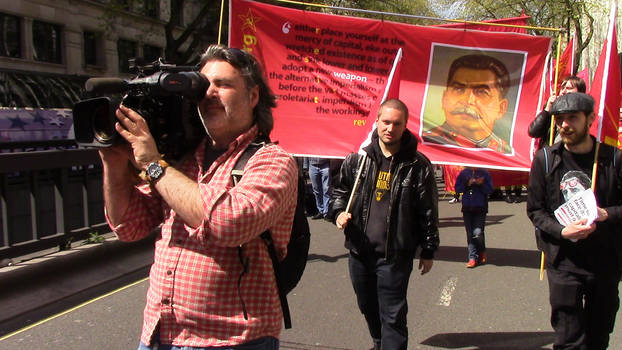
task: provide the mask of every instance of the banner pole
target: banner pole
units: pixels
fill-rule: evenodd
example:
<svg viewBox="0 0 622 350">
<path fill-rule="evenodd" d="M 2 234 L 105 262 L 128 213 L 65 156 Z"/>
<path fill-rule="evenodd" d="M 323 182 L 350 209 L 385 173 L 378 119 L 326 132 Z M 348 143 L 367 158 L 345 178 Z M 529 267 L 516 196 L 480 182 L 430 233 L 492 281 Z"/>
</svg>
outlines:
<svg viewBox="0 0 622 350">
<path fill-rule="evenodd" d="M 218 37 L 218 44 L 221 44 L 222 40 L 222 31 L 224 19 L 223 17 L 224 9 L 224 4 L 225 0 L 221 0 L 220 18 L 219 22 Z"/>
<path fill-rule="evenodd" d="M 554 76 L 554 88 L 553 90 L 555 95 L 557 95 L 557 89 L 558 85 L 557 83 L 558 79 L 559 67 L 559 63 L 561 48 L 562 33 L 561 31 L 558 35 L 558 43 L 556 55 L 556 62 Z M 551 121 L 549 137 L 549 145 L 552 145 L 554 142 L 555 120 L 555 116 L 553 114 L 551 117 Z"/>
<path fill-rule="evenodd" d="M 361 163 L 358 169 L 356 178 L 354 183 L 353 188 L 348 201 L 345 212 L 346 214 L 350 212 L 350 208 L 354 198 L 355 193 L 359 185 L 361 176 L 362 170 L 366 161 L 367 155 L 367 153 L 365 153 L 362 158 Z"/>
<path fill-rule="evenodd" d="M 391 16 L 440 21 L 458 23 L 481 25 L 498 26 L 502 27 L 519 28 L 548 31 L 559 32 L 565 31 L 564 29 L 547 27 L 543 27 L 520 25 L 515 25 L 499 23 L 495 23 L 454 19 L 447 19 L 434 17 L 414 15 L 395 13 L 381 11 L 369 10 L 355 8 L 341 7 L 321 4 L 309 3 L 301 1 L 287 0 L 276 0 L 276 2 L 280 2 L 298 5 L 331 9 L 357 12 L 387 16 Z"/>
<path fill-rule="evenodd" d="M 595 189 L 597 177 L 597 169 L 598 161 L 597 163 L 599 152 L 600 146 L 600 142 L 596 141 L 596 146 L 594 158 L 592 174 L 591 188 L 594 193 Z"/>
<path fill-rule="evenodd" d="M 561 49 L 562 32 L 560 31 L 558 34 L 558 43 L 556 55 L 556 61 L 554 77 L 554 94 L 557 95 L 557 81 L 559 69 L 559 61 Z M 549 139 L 549 145 L 552 145 L 554 141 L 555 121 L 555 115 L 551 115 L 551 121 Z M 544 251 L 541 251 L 541 258 L 539 278 L 542 282 L 543 279 L 545 262 L 546 258 Z"/>
</svg>

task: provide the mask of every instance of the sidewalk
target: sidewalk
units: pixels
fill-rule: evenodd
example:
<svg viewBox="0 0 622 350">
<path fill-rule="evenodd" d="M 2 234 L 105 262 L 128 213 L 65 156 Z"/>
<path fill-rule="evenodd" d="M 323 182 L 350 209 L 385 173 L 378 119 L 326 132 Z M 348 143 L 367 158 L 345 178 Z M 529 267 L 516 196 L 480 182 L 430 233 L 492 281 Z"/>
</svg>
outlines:
<svg viewBox="0 0 622 350">
<path fill-rule="evenodd" d="M 42 308 L 55 302 L 72 296 L 78 293 L 149 267 L 153 260 L 153 237 L 138 242 L 128 243 L 119 241 L 110 233 L 104 243 L 90 244 L 76 243 L 70 250 L 54 252 L 40 256 L 30 258 L 20 262 L 18 258 L 14 264 L 0 268 L 0 306 L 0 323 L 9 321 L 33 310 Z"/>
</svg>

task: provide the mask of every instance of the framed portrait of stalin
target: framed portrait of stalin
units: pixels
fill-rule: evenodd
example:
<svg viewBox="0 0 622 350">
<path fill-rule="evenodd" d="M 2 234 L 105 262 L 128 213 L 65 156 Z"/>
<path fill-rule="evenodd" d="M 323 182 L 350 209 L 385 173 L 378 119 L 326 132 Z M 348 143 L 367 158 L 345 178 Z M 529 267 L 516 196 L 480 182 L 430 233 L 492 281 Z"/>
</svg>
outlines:
<svg viewBox="0 0 622 350">
<path fill-rule="evenodd" d="M 524 52 L 504 50 L 483 50 L 479 48 L 460 47 L 434 43 L 432 47 L 431 59 L 422 113 L 421 134 L 424 144 L 435 144 L 444 147 L 455 147 L 479 149 L 489 149 L 500 153 L 513 154 L 512 139 L 517 108 L 517 98 L 520 94 L 521 83 L 527 56 Z"/>
</svg>

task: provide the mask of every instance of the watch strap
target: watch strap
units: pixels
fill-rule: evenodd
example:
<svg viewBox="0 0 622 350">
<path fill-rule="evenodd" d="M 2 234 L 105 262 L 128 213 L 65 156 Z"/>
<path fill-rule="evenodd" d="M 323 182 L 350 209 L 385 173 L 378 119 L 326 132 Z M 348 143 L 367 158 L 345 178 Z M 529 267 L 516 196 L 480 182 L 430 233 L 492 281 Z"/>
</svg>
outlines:
<svg viewBox="0 0 622 350">
<path fill-rule="evenodd" d="M 151 184 L 155 182 L 153 181 L 158 179 L 152 179 L 147 172 L 145 168 L 144 170 L 143 170 L 139 173 L 139 177 L 143 180 L 148 182 Z M 157 161 L 157 162 L 163 170 L 170 166 L 169 165 L 165 160 L 161 159 Z M 154 162 L 147 164 L 147 169 L 151 164 L 155 163 Z"/>
</svg>

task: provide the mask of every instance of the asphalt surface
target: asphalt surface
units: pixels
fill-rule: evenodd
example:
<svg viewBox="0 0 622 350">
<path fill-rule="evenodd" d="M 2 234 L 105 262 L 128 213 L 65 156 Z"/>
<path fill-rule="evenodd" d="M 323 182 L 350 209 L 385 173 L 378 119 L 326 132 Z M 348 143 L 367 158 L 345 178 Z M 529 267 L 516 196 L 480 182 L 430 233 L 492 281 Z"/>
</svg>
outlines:
<svg viewBox="0 0 622 350">
<path fill-rule="evenodd" d="M 411 278 L 408 299 L 409 349 L 550 349 L 554 336 L 549 324 L 548 287 L 546 281 L 539 281 L 540 253 L 536 250 L 532 226 L 525 214 L 525 203 L 491 201 L 486 230 L 486 240 L 489 262 L 474 269 L 466 269 L 466 240 L 459 204 L 448 204 L 449 196 L 440 200 L 441 245 L 431 272 L 422 276 L 415 270 Z M 102 253 L 106 258 L 94 269 L 83 263 L 85 271 L 67 273 L 72 279 L 47 284 L 47 291 L 17 300 L 8 298 L 6 293 L 0 293 L 0 310 L 26 309 L 10 318 L 0 316 L 0 349 L 136 349 L 148 281 L 143 280 L 151 258 L 149 245 L 132 252 Z M 343 245 L 343 234 L 331 224 L 322 220 L 309 220 L 312 231 L 312 241 L 307 269 L 299 286 L 288 296 L 294 328 L 281 332 L 281 349 L 370 349 L 371 343 L 364 320 L 357 307 L 347 271 L 347 253 Z M 619 321 L 610 343 L 610 349 L 622 349 L 622 325 Z M 58 290 L 70 290 L 74 292 L 59 299 Z M 0 268 L 0 284 L 5 291 L 7 284 Z M 41 277 L 33 277 L 35 281 L 48 280 L 52 271 Z M 22 331 L 15 331 L 41 320 L 40 324 Z M 139 282 L 119 291 L 114 290 L 135 281 Z M 45 319 L 64 310 L 70 310 L 55 318 Z M 34 299 L 46 305 L 33 308 Z M 98 282 L 87 288 L 88 280 Z M 74 309 L 70 309 L 83 302 L 88 303 Z M 110 295 L 92 300 L 111 291 Z M 29 280 L 25 272 L 22 281 Z M 22 288 L 22 294 L 29 294 Z"/>
</svg>

